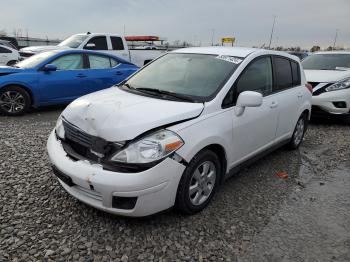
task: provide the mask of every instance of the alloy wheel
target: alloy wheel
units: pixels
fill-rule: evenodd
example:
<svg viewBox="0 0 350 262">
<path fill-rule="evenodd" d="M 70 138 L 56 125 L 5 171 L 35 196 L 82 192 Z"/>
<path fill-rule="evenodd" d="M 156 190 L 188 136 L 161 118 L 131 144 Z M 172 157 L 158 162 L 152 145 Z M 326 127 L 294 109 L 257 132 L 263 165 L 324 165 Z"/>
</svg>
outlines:
<svg viewBox="0 0 350 262">
<path fill-rule="evenodd" d="M 22 94 L 16 91 L 7 91 L 3 93 L 2 93 L 0 97 L 0 107 L 5 111 L 9 113 L 16 113 L 22 111 L 25 107 L 25 99 Z"/>
<path fill-rule="evenodd" d="M 301 142 L 303 137 L 305 126 L 304 118 L 302 116 L 298 121 L 296 127 L 294 135 L 294 141 L 295 145 L 299 145 Z"/>
<path fill-rule="evenodd" d="M 196 206 L 200 205 L 206 201 L 209 197 L 213 191 L 215 185 L 216 177 L 217 172 L 214 163 L 210 161 L 206 161 L 197 167 L 191 178 L 190 182 L 189 193 L 189 197 L 192 204 Z"/>
</svg>

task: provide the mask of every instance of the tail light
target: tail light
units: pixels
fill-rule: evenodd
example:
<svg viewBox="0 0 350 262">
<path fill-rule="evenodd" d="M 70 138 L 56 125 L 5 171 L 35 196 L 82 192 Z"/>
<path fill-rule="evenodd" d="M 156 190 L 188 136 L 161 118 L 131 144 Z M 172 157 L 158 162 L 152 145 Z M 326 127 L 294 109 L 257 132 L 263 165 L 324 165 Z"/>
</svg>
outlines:
<svg viewBox="0 0 350 262">
<path fill-rule="evenodd" d="M 305 87 L 310 91 L 311 95 L 313 92 L 313 88 L 311 84 L 307 83 L 306 82 Z"/>
</svg>

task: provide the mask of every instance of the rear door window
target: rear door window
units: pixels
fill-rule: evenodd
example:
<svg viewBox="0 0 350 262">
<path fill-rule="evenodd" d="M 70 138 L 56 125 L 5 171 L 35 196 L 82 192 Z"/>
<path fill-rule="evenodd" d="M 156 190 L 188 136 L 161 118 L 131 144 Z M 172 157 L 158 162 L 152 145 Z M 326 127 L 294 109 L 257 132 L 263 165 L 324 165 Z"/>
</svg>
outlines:
<svg viewBox="0 0 350 262">
<path fill-rule="evenodd" d="M 274 57 L 274 61 L 275 79 L 276 83 L 275 84 L 275 91 L 279 91 L 282 90 L 287 89 L 293 86 L 293 81 L 291 64 L 289 59 L 278 57 Z"/>
<path fill-rule="evenodd" d="M 110 58 L 105 56 L 95 55 L 88 55 L 90 67 L 90 69 L 104 69 L 111 68 L 111 65 Z"/>
<path fill-rule="evenodd" d="M 121 37 L 119 37 L 111 36 L 111 41 L 113 50 L 124 50 L 124 45 Z"/>
</svg>

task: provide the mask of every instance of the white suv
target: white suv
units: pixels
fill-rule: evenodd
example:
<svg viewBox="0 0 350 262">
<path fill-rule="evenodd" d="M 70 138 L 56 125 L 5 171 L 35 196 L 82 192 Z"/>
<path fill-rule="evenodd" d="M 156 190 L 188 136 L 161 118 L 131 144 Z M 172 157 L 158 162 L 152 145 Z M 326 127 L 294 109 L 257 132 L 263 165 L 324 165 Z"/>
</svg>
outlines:
<svg viewBox="0 0 350 262">
<path fill-rule="evenodd" d="M 224 47 L 182 49 L 166 54 L 143 68 L 118 86 L 77 99 L 64 110 L 48 140 L 48 151 L 54 171 L 65 190 L 78 199 L 96 208 L 115 214 L 130 216 L 146 216 L 175 206 L 183 213 L 192 214 L 201 210 L 209 203 L 218 187 L 225 179 L 250 161 L 286 143 L 292 148 L 297 148 L 302 141 L 307 125 L 311 108 L 311 93 L 307 86 L 304 74 L 298 58 L 284 53 L 266 50 Z"/>
<path fill-rule="evenodd" d="M 304 67 L 307 81 L 313 86 L 313 95 L 312 102 L 313 108 L 312 112 L 313 116 L 324 117 L 342 118 L 346 121 L 350 122 L 350 52 L 342 51 L 334 51 L 330 52 L 319 52 L 304 59 L 302 63 Z"/>
</svg>

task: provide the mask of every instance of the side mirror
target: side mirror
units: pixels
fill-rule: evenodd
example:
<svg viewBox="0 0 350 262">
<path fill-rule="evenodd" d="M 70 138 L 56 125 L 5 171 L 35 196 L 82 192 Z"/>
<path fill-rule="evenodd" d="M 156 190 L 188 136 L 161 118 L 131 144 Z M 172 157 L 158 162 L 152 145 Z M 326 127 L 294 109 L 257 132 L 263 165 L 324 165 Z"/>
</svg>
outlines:
<svg viewBox="0 0 350 262">
<path fill-rule="evenodd" d="M 57 70 L 57 66 L 52 64 L 46 64 L 43 69 L 43 71 L 49 72 L 52 71 L 56 71 Z"/>
<path fill-rule="evenodd" d="M 96 47 L 95 43 L 89 43 L 85 45 L 85 49 L 87 49 L 94 50 Z"/>
<path fill-rule="evenodd" d="M 263 101 L 263 97 L 261 93 L 252 91 L 245 91 L 241 93 L 240 93 L 238 97 L 236 105 L 235 110 L 236 115 L 238 116 L 242 115 L 245 109 L 245 107 L 257 107 L 261 106 Z"/>
</svg>

